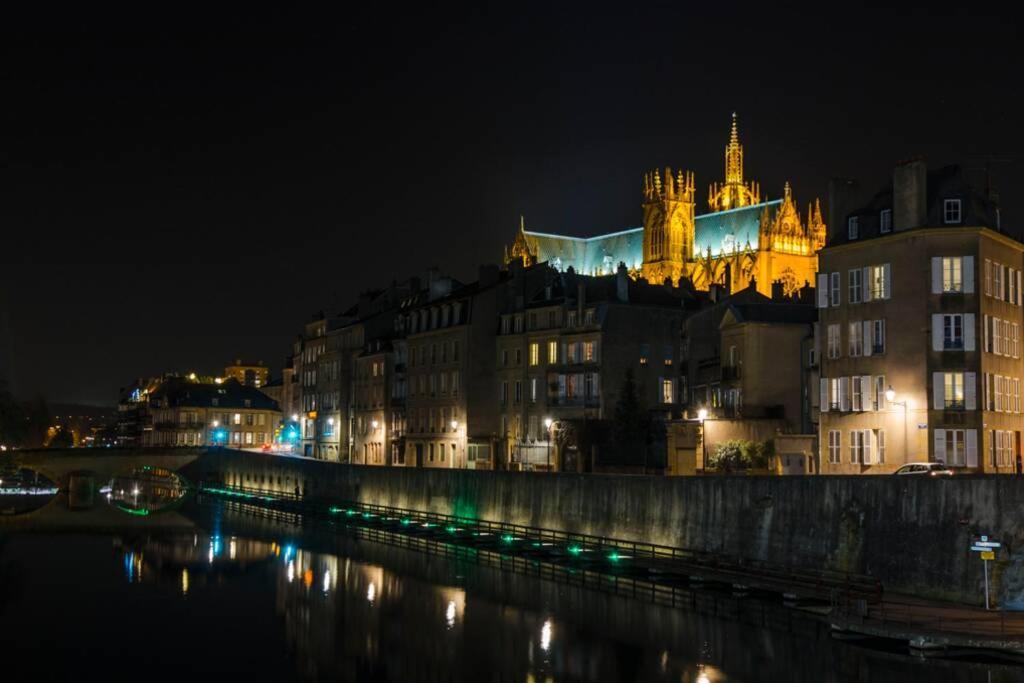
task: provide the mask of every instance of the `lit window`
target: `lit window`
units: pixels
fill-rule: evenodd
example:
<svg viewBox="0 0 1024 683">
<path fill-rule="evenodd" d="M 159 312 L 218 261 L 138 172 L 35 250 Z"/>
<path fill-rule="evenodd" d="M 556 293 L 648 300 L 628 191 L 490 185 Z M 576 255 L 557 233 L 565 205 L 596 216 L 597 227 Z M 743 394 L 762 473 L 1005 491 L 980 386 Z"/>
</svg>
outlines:
<svg viewBox="0 0 1024 683">
<path fill-rule="evenodd" d="M 663 403 L 673 403 L 674 393 L 674 381 L 671 379 L 662 379 L 662 399 Z"/>
<path fill-rule="evenodd" d="M 553 364 L 557 362 L 557 341 L 552 340 L 548 342 L 547 360 L 549 364 Z"/>
<path fill-rule="evenodd" d="M 960 410 L 964 408 L 964 373 L 954 372 L 952 373 L 944 373 L 944 405 L 945 409 Z"/>
<path fill-rule="evenodd" d="M 962 222 L 961 199 L 945 199 L 943 202 L 943 222 L 946 224 L 958 224 Z"/>
<path fill-rule="evenodd" d="M 539 343 L 535 342 L 531 342 L 529 349 L 529 362 L 531 366 L 535 366 L 539 365 Z"/>
<path fill-rule="evenodd" d="M 962 271 L 962 257 L 942 257 L 942 275 L 943 279 L 942 292 L 963 292 Z"/>
</svg>

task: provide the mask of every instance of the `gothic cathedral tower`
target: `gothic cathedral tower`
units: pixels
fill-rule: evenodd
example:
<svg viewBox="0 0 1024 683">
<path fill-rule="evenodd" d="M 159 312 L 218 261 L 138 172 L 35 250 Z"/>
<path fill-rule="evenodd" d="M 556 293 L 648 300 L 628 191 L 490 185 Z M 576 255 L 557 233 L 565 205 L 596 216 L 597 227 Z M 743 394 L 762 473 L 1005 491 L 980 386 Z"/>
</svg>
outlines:
<svg viewBox="0 0 1024 683">
<path fill-rule="evenodd" d="M 724 183 L 712 183 L 709 189 L 709 207 L 712 212 L 728 210 L 760 203 L 760 187 L 755 181 L 745 182 L 743 176 L 743 163 L 744 159 L 743 148 L 739 140 L 736 114 L 733 112 L 730 139 L 725 151 L 725 178 Z"/>
<path fill-rule="evenodd" d="M 641 276 L 653 283 L 663 283 L 667 278 L 677 284 L 680 277 L 687 275 L 686 264 L 693 256 L 695 225 L 695 194 L 693 173 L 680 171 L 674 177 L 670 168 L 664 170 L 664 182 L 658 170 L 645 174 L 643 188 L 644 197 L 643 210 L 643 259 Z"/>
</svg>

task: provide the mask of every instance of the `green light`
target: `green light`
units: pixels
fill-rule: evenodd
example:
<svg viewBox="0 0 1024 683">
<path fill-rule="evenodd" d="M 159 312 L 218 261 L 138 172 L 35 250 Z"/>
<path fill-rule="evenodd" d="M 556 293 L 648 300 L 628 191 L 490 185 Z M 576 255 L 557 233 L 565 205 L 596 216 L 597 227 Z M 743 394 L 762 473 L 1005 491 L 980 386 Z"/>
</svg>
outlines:
<svg viewBox="0 0 1024 683">
<path fill-rule="evenodd" d="M 329 510 L 331 514 L 336 514 L 342 511 L 341 509 L 333 506 L 332 505 L 329 509 Z"/>
<path fill-rule="evenodd" d="M 501 540 L 506 543 L 512 543 L 515 539 L 512 535 L 508 534 L 501 536 Z"/>
<path fill-rule="evenodd" d="M 407 525 L 411 524 L 411 519 L 407 518 L 403 518 L 401 521 L 402 526 L 403 525 Z"/>
<path fill-rule="evenodd" d="M 426 522 L 422 524 L 423 528 L 430 528 L 437 525 L 432 524 L 428 522 Z"/>
<path fill-rule="evenodd" d="M 457 530 L 457 528 L 453 526 L 447 526 L 445 530 L 449 533 L 455 533 Z"/>
<path fill-rule="evenodd" d="M 609 560 L 614 563 L 619 561 L 621 558 L 617 551 L 613 551 L 608 557 Z"/>
<path fill-rule="evenodd" d="M 356 510 L 350 509 L 346 509 L 345 512 L 346 516 L 353 516 L 357 514 Z"/>
<path fill-rule="evenodd" d="M 581 545 L 577 544 L 572 545 L 568 546 L 567 550 L 570 554 L 578 556 L 582 553 L 583 549 Z"/>
<path fill-rule="evenodd" d="M 537 548 L 541 547 L 541 543 L 539 542 L 534 542 L 530 545 L 532 545 L 532 547 Z"/>
</svg>

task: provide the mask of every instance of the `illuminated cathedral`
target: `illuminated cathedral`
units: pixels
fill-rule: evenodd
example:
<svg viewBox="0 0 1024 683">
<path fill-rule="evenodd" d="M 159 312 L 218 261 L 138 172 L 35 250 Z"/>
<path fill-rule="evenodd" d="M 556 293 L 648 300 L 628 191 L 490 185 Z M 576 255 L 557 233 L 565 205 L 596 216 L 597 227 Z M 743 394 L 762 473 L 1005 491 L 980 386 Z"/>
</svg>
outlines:
<svg viewBox="0 0 1024 683">
<path fill-rule="evenodd" d="M 697 289 L 707 289 L 711 283 L 728 284 L 730 291 L 746 288 L 753 278 L 759 291 L 770 296 L 772 282 L 780 280 L 787 295 L 814 279 L 817 268 L 817 251 L 824 246 L 826 227 L 821 216 L 820 201 L 816 199 L 801 217 L 787 181 L 781 199 L 762 201 L 760 184 L 743 179 L 743 147 L 740 143 L 735 113 L 725 154 L 725 181 L 709 185 L 707 214 L 695 215 L 697 201 L 694 174 L 689 171 L 655 170 L 643 176 L 643 226 L 586 238 L 581 238 L 526 230 L 523 224 L 505 255 L 506 263 L 520 259 L 526 266 L 545 261 L 558 270 L 572 268 L 580 274 L 597 275 L 614 273 L 619 263 L 624 263 L 632 276 L 654 282 L 690 280 Z"/>
</svg>

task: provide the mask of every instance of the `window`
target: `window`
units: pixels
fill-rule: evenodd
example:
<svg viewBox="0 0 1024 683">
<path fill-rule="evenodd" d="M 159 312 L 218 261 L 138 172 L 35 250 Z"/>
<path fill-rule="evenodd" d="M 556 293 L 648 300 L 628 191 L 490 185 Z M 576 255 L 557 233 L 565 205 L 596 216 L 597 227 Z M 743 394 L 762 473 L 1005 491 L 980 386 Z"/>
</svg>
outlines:
<svg viewBox="0 0 1024 683">
<path fill-rule="evenodd" d="M 522 315 L 516 315 L 514 319 L 514 332 L 518 334 L 523 332 L 523 324 L 524 320 Z"/>
<path fill-rule="evenodd" d="M 854 376 L 851 383 L 852 411 L 862 411 L 864 407 L 863 404 L 864 396 L 863 394 L 866 387 L 862 387 L 862 378 L 859 376 Z"/>
<path fill-rule="evenodd" d="M 511 333 L 511 325 L 512 321 L 510 317 L 506 316 L 502 318 L 501 325 L 501 333 L 506 335 Z"/>
<path fill-rule="evenodd" d="M 583 342 L 583 362 L 592 362 L 596 361 L 595 342 L 591 341 Z"/>
<path fill-rule="evenodd" d="M 943 222 L 946 224 L 957 224 L 961 223 L 962 216 L 961 211 L 961 199 L 944 199 L 943 204 Z"/>
<path fill-rule="evenodd" d="M 827 351 L 829 359 L 838 359 L 840 356 L 840 328 L 839 324 L 829 324 L 827 330 Z"/>
<path fill-rule="evenodd" d="M 538 378 L 531 378 L 530 383 L 530 403 L 537 403 L 538 383 Z"/>
<path fill-rule="evenodd" d="M 237 413 L 236 412 L 233 416 L 232 420 L 233 424 L 238 425 L 242 424 L 241 423 L 241 414 Z"/>
<path fill-rule="evenodd" d="M 859 218 L 855 216 L 849 217 L 847 222 L 848 226 L 848 239 L 853 240 L 858 239 L 859 235 Z"/>
<path fill-rule="evenodd" d="M 964 373 L 954 372 L 948 372 L 946 373 L 941 373 L 944 377 L 944 408 L 950 410 L 962 410 L 964 407 Z"/>
<path fill-rule="evenodd" d="M 830 274 L 830 306 L 835 307 L 840 306 L 840 274 L 836 272 Z"/>
<path fill-rule="evenodd" d="M 885 382 L 885 376 L 876 376 L 874 379 L 874 410 L 885 410 L 885 392 L 887 388 Z"/>
<path fill-rule="evenodd" d="M 837 430 L 830 430 L 828 436 L 828 444 L 829 460 L 830 464 L 840 464 L 840 432 Z"/>
<path fill-rule="evenodd" d="M 892 209 L 884 209 L 880 213 L 879 220 L 880 233 L 884 234 L 892 231 Z"/>
<path fill-rule="evenodd" d="M 514 400 L 516 404 L 521 403 L 522 399 L 522 384 L 521 380 L 515 380 L 515 387 Z"/>
<path fill-rule="evenodd" d="M 507 349 L 501 350 L 501 366 L 507 367 L 509 363 L 509 354 Z"/>
<path fill-rule="evenodd" d="M 885 437 L 885 430 L 879 429 L 874 431 L 877 454 L 877 461 L 880 465 L 885 463 L 886 448 Z"/>
<path fill-rule="evenodd" d="M 962 257 L 942 257 L 942 293 L 963 292 Z"/>
<path fill-rule="evenodd" d="M 566 327 L 573 328 L 577 326 L 577 311 L 571 310 L 567 312 L 566 323 Z"/>
<path fill-rule="evenodd" d="M 869 279 L 868 286 L 872 299 L 886 299 L 890 298 L 890 269 L 889 264 L 870 266 L 867 269 Z"/>
<path fill-rule="evenodd" d="M 950 465 L 961 466 L 965 465 L 965 430 L 961 429 L 945 429 L 945 463 Z M 937 459 L 940 459 L 937 453 Z"/>
<path fill-rule="evenodd" d="M 531 342 L 529 348 L 529 362 L 530 366 L 535 366 L 539 365 L 539 343 L 535 342 Z"/>
<path fill-rule="evenodd" d="M 553 364 L 557 363 L 558 347 L 557 341 L 553 340 L 548 342 L 547 347 L 547 360 L 548 364 Z"/>
<path fill-rule="evenodd" d="M 662 379 L 662 403 L 673 403 L 674 393 L 674 381 L 671 379 Z"/>
<path fill-rule="evenodd" d="M 849 357 L 858 357 L 862 355 L 863 351 L 863 343 L 862 334 L 863 326 L 861 321 L 849 322 Z"/>
<path fill-rule="evenodd" d="M 850 464 L 857 464 L 863 462 L 864 448 L 863 432 L 860 430 L 853 430 L 849 432 L 850 438 Z"/>
<path fill-rule="evenodd" d="M 584 313 L 584 317 L 583 324 L 588 326 L 596 324 L 596 313 L 595 309 L 587 309 Z"/>
<path fill-rule="evenodd" d="M 862 290 L 862 270 L 858 268 L 848 271 L 848 301 L 852 304 L 861 302 Z"/>
<path fill-rule="evenodd" d="M 963 336 L 963 315 L 959 314 L 947 314 L 942 316 L 943 320 L 943 350 L 954 350 L 963 349 L 964 345 Z"/>
<path fill-rule="evenodd" d="M 870 343 L 873 356 L 885 353 L 886 338 L 885 331 L 885 319 L 872 320 L 869 328 L 871 331 L 871 340 L 865 340 L 865 343 Z"/>
<path fill-rule="evenodd" d="M 508 381 L 501 381 L 500 400 L 502 405 L 507 404 L 508 394 Z"/>
</svg>

